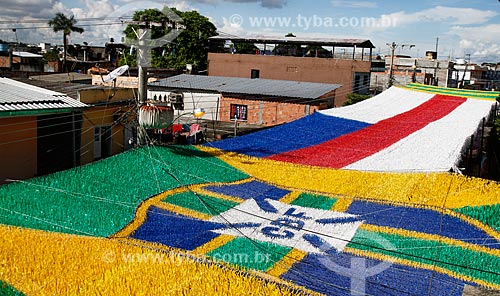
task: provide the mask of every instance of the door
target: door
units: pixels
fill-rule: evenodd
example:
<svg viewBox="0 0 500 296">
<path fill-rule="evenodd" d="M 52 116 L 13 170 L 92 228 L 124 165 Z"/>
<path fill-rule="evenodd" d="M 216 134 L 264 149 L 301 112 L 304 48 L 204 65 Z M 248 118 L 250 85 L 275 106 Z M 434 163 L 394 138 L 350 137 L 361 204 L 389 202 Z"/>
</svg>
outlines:
<svg viewBox="0 0 500 296">
<path fill-rule="evenodd" d="M 104 126 L 100 127 L 94 127 L 94 160 L 97 160 L 111 156 L 112 152 L 112 130 L 111 126 Z"/>
</svg>

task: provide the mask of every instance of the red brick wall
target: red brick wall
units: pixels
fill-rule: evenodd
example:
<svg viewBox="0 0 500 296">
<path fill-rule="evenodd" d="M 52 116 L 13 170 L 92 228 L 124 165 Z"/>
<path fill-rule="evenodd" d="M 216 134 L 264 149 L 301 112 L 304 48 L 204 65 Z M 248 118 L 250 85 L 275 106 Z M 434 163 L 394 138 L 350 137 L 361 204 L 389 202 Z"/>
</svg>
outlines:
<svg viewBox="0 0 500 296">
<path fill-rule="evenodd" d="M 341 106 L 346 99 L 346 95 L 352 92 L 354 72 L 370 73 L 370 61 L 365 61 L 342 59 L 312 58 L 306 57 L 272 56 L 241 54 L 209 53 L 208 58 L 209 63 L 208 72 L 209 76 L 220 76 L 250 78 L 251 70 L 254 69 L 260 70 L 260 78 L 265 79 L 270 79 L 326 83 L 339 84 L 343 85 L 336 93 L 336 106 Z"/>
<path fill-rule="evenodd" d="M 0 56 L 0 68 L 10 68 L 10 60 L 9 56 Z"/>
<path fill-rule="evenodd" d="M 244 123 L 253 124 L 260 124 L 260 114 L 262 111 L 262 125 L 269 126 L 280 124 L 292 121 L 304 117 L 306 115 L 306 105 L 266 101 L 252 100 L 226 97 L 222 97 L 220 103 L 219 115 L 220 121 L 230 122 L 230 104 L 247 105 L 248 109 L 247 114 L 247 121 Z M 317 106 L 310 106 L 309 111 L 309 115 L 320 108 Z"/>
</svg>

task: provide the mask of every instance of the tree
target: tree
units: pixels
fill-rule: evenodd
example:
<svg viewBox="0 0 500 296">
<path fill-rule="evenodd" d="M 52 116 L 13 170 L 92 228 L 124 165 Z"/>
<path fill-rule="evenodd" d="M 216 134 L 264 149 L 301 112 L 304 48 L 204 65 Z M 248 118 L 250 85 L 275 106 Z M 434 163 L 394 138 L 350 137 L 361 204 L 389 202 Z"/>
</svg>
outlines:
<svg viewBox="0 0 500 296">
<path fill-rule="evenodd" d="M 207 69 L 208 43 L 208 38 L 217 35 L 215 25 L 210 22 L 208 18 L 195 11 L 185 12 L 180 11 L 174 8 L 170 9 L 182 19 L 185 30 L 171 43 L 152 51 L 152 66 L 157 67 L 166 68 L 185 69 L 186 64 L 194 64 L 200 72 Z M 158 9 L 148 9 L 141 11 L 135 11 L 133 19 L 137 21 L 146 19 L 153 22 L 162 22 L 168 19 L 168 16 Z M 152 32 L 152 39 L 159 38 L 166 34 L 169 30 L 168 26 L 163 26 L 159 27 L 153 27 Z M 124 32 L 128 38 L 137 39 L 132 28 L 138 29 L 137 25 L 128 25 Z"/>
<path fill-rule="evenodd" d="M 258 49 L 253 43 L 235 43 L 234 45 L 236 52 L 236 53 L 243 54 L 255 54 Z"/>
<path fill-rule="evenodd" d="M 48 22 L 48 24 L 53 30 L 55 32 L 63 31 L 63 45 L 64 49 L 63 62 L 63 68 L 62 66 L 63 71 L 66 71 L 67 47 L 67 37 L 73 32 L 83 33 L 84 29 L 80 27 L 75 26 L 77 22 L 73 14 L 69 19 L 65 14 L 58 12 L 60 13 L 56 13 L 55 17 Z"/>
<path fill-rule="evenodd" d="M 372 97 L 369 95 L 364 95 L 353 93 L 350 94 L 349 93 L 346 97 L 348 100 L 342 105 L 345 106 L 352 105 L 370 98 Z"/>
<path fill-rule="evenodd" d="M 57 61 L 58 59 L 58 54 L 56 49 L 55 48 L 53 49 L 48 51 L 43 54 L 43 57 L 44 61 L 49 62 Z"/>
</svg>

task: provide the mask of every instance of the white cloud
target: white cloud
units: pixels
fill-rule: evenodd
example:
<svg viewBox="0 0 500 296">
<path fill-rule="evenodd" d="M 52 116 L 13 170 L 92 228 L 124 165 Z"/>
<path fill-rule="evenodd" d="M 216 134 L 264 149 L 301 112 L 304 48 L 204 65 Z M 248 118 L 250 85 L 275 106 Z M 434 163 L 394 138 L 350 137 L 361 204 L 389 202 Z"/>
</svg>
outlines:
<svg viewBox="0 0 500 296">
<path fill-rule="evenodd" d="M 12 19 L 28 17 L 37 18 L 42 18 L 47 16 L 46 12 L 52 11 L 54 6 L 58 5 L 58 1 L 54 0 L 23 0 L 19 1 L 15 0 L 2 0 L 2 10 L 1 12 L 2 18 L 14 18 Z"/>
<path fill-rule="evenodd" d="M 287 0 L 189 0 L 184 2 L 192 2 L 209 4 L 216 5 L 221 3 L 222 2 L 244 3 L 260 3 L 262 7 L 269 8 L 282 8 L 286 6 Z"/>
<path fill-rule="evenodd" d="M 288 0 L 224 0 L 222 1 L 228 2 L 243 3 L 247 3 L 260 2 L 262 7 L 271 8 L 281 8 L 285 6 L 287 1 Z M 209 2 L 213 4 L 214 0 L 198 0 L 195 2 Z"/>
<path fill-rule="evenodd" d="M 338 0 L 332 0 L 331 2 L 334 7 L 341 7 L 360 8 L 374 8 L 378 7 L 376 2 L 368 1 L 358 1 Z"/>
<path fill-rule="evenodd" d="M 500 40 L 498 40 L 498 36 L 500 36 L 500 24 L 491 24 L 491 25 L 472 27 L 466 27 L 456 26 L 451 29 L 450 33 L 460 37 L 459 43 L 460 51 L 470 53 L 472 58 L 475 59 L 495 61 L 500 61 Z"/>
<path fill-rule="evenodd" d="M 131 17 L 135 11 L 150 8 L 156 8 L 161 9 L 165 6 L 170 7 L 174 7 L 183 11 L 197 10 L 186 1 L 182 1 L 170 0 L 166 1 L 146 0 L 139 1 L 135 0 L 81 0 L 82 7 L 68 8 L 62 2 L 55 0 L 4 0 L 2 12 L 0 10 L 0 18 L 4 21 L 13 21 L 8 23 L 0 24 L 0 28 L 10 28 L 7 30 L 0 30 L 0 39 L 8 41 L 15 41 L 15 34 L 9 29 L 13 27 L 20 28 L 47 27 L 46 21 L 33 23 L 25 22 L 34 19 L 50 19 L 58 12 L 62 12 L 68 16 L 74 15 L 78 22 L 77 25 L 83 27 L 85 31 L 83 34 L 73 33 L 69 38 L 72 43 L 92 42 L 93 45 L 102 45 L 112 37 L 118 42 L 123 35 L 123 31 L 127 25 L 120 23 L 120 17 Z M 62 34 L 52 32 L 51 28 L 38 28 L 36 29 L 21 29 L 17 30 L 18 38 L 20 42 L 28 43 L 49 42 L 55 44 L 62 44 Z M 84 21 L 90 18 L 98 18 L 103 20 Z"/>
<path fill-rule="evenodd" d="M 399 26 L 422 23 L 423 22 L 430 22 L 455 25 L 469 25 L 486 23 L 491 18 L 499 14 L 490 10 L 480 10 L 472 8 L 458 8 L 439 6 L 436 7 L 412 13 L 407 13 L 403 11 L 385 15 L 382 15 L 380 19 L 386 18 L 390 19 Z"/>
<path fill-rule="evenodd" d="M 244 36 L 248 34 L 247 30 L 243 29 L 241 23 L 239 23 L 232 21 L 227 18 L 223 17 L 222 19 L 222 23 L 218 22 L 213 22 L 216 26 L 219 32 L 223 32 L 231 35 L 240 36 Z"/>
<path fill-rule="evenodd" d="M 80 42 L 94 40 L 94 44 L 101 45 L 113 38 L 118 42 L 123 35 L 123 31 L 126 27 L 126 23 L 121 23 L 121 20 L 130 19 L 133 15 L 135 11 L 155 8 L 161 10 L 165 7 L 174 7 L 182 11 L 196 10 L 185 1 L 152 1 L 148 0 L 136 1 L 122 1 L 118 4 L 113 4 L 112 0 L 85 0 L 85 8 L 82 9 L 78 8 L 72 10 L 76 17 L 81 19 L 90 18 L 104 18 L 102 24 L 110 23 L 107 25 L 98 25 L 85 28 L 87 30 L 82 37 L 77 34 L 71 36 L 75 42 Z"/>
</svg>

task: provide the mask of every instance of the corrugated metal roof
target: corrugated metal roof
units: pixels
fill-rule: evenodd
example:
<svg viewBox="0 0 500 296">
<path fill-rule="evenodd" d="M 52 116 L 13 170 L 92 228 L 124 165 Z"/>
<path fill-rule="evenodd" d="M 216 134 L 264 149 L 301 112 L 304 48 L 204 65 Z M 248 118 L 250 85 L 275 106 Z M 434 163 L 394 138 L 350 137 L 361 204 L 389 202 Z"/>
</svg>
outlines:
<svg viewBox="0 0 500 296">
<path fill-rule="evenodd" d="M 57 92 L 34 86 L 10 79 L 6 78 L 0 78 L 0 111 L 12 111 L 35 110 L 78 108 L 85 108 L 89 106 L 64 94 Z"/>
<path fill-rule="evenodd" d="M 26 58 L 43 58 L 43 56 L 38 54 L 34 54 L 29 52 L 18 51 L 14 51 L 12 52 L 13 56 L 14 56 Z"/>
<path fill-rule="evenodd" d="M 151 86 L 163 87 L 170 89 L 185 89 L 205 91 L 212 91 L 220 93 L 245 94 L 250 95 L 258 95 L 276 97 L 303 98 L 304 99 L 315 99 L 341 87 L 341 84 L 333 84 L 291 81 L 262 79 L 236 78 L 232 77 L 204 76 L 182 74 L 180 75 L 167 78 L 148 84 Z"/>
<path fill-rule="evenodd" d="M 92 75 L 89 75 L 80 73 L 76 73 L 72 72 L 74 73 L 58 73 L 43 75 L 30 76 L 30 79 L 35 80 L 50 82 L 56 82 L 60 83 L 67 82 L 71 82 L 88 81 L 90 85 L 92 80 Z"/>
</svg>

